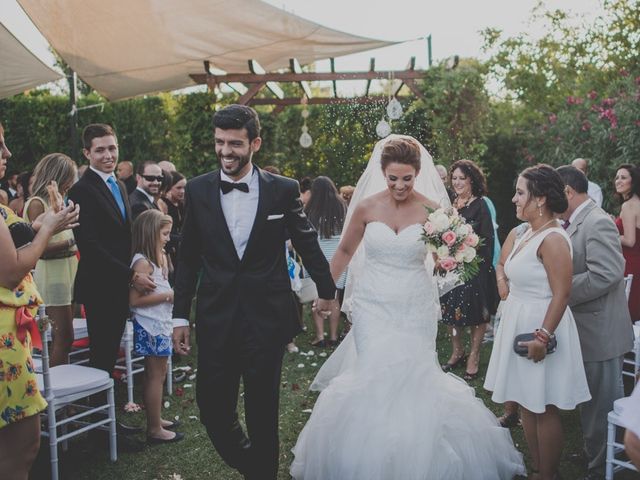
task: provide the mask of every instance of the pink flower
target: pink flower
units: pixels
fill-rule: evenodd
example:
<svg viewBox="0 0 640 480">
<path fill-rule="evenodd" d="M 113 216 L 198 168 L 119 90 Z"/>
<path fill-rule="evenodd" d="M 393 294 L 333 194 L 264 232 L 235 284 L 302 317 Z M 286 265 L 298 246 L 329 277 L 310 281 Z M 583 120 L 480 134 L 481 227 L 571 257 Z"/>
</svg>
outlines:
<svg viewBox="0 0 640 480">
<path fill-rule="evenodd" d="M 615 99 L 611 98 L 604 98 L 601 103 L 605 107 L 611 107 L 615 105 L 616 101 Z"/>
<path fill-rule="evenodd" d="M 588 120 L 584 120 L 582 124 L 581 129 L 583 131 L 587 131 L 591 129 L 591 125 L 589 121 Z"/>
<path fill-rule="evenodd" d="M 628 77 L 629 76 L 629 72 L 626 69 L 622 68 L 619 70 L 619 74 L 624 77 Z"/>
<path fill-rule="evenodd" d="M 444 233 L 443 233 L 441 237 L 444 243 L 448 246 L 450 246 L 454 244 L 457 238 L 456 234 L 452 231 L 450 230 Z"/>
<path fill-rule="evenodd" d="M 428 221 L 423 226 L 425 232 L 427 235 L 431 235 L 434 233 L 435 229 L 432 223 Z"/>
<path fill-rule="evenodd" d="M 549 115 L 548 119 L 550 123 L 555 124 L 557 120 L 557 116 L 556 114 L 553 114 Z"/>
<path fill-rule="evenodd" d="M 440 260 L 439 264 L 442 269 L 446 271 L 450 271 L 456 268 L 458 264 L 457 263 L 454 258 L 450 257 L 446 257 Z"/>
<path fill-rule="evenodd" d="M 597 97 L 597 92 L 596 92 L 593 90 L 588 93 L 588 97 L 592 100 L 595 100 Z"/>
<path fill-rule="evenodd" d="M 567 99 L 567 104 L 570 105 L 579 105 L 583 103 L 583 99 L 580 97 L 568 96 Z"/>
<path fill-rule="evenodd" d="M 479 238 L 474 232 L 464 239 L 464 244 L 471 247 L 475 247 L 479 242 Z"/>
</svg>

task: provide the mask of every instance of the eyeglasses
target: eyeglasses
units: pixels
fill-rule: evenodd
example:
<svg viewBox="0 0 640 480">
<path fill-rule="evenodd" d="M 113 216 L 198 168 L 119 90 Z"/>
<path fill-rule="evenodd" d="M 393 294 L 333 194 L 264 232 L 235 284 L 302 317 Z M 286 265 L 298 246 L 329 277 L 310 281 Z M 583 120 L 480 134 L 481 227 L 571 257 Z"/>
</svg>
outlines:
<svg viewBox="0 0 640 480">
<path fill-rule="evenodd" d="M 146 181 L 151 182 L 155 181 L 158 182 L 162 182 L 164 177 L 162 175 L 160 176 L 146 175 L 142 175 L 142 176 Z"/>
</svg>

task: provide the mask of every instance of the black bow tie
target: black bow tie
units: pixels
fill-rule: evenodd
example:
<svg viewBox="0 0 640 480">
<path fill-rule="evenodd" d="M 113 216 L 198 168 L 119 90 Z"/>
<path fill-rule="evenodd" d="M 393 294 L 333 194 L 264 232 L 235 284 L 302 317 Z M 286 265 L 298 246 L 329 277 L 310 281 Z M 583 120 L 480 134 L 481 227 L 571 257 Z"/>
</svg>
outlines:
<svg viewBox="0 0 640 480">
<path fill-rule="evenodd" d="M 224 195 L 230 192 L 234 189 L 240 190 L 245 193 L 249 193 L 249 187 L 247 183 L 234 183 L 221 180 L 220 185 L 221 190 Z"/>
</svg>

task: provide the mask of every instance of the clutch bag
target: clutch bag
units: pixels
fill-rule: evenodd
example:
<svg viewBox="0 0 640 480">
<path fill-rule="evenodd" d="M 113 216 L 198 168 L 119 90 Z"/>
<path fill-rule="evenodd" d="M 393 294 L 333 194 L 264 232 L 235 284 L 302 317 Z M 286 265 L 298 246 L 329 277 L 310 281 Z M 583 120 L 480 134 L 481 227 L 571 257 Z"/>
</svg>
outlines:
<svg viewBox="0 0 640 480">
<path fill-rule="evenodd" d="M 526 333 L 517 335 L 514 339 L 513 345 L 513 349 L 516 354 L 520 356 L 527 357 L 528 353 L 528 348 L 525 346 L 519 345 L 520 342 L 526 342 L 531 341 L 535 339 L 535 335 L 532 331 L 532 333 Z M 552 337 L 547 345 L 547 355 L 552 354 L 557 348 L 557 339 L 554 337 Z"/>
</svg>

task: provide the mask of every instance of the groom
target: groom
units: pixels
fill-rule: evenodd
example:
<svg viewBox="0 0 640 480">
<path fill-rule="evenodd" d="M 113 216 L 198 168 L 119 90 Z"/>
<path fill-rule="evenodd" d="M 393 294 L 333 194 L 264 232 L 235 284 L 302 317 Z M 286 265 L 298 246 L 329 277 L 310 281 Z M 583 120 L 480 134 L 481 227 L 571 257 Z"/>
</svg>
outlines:
<svg viewBox="0 0 640 480">
<path fill-rule="evenodd" d="M 316 309 L 326 311 L 336 308 L 334 283 L 331 277 L 328 264 L 317 242 L 317 235 L 304 214 L 297 182 L 259 169 L 252 164 L 252 156 L 261 146 L 259 119 L 254 109 L 240 105 L 229 105 L 215 114 L 213 120 L 216 153 L 221 169 L 190 180 L 186 190 L 186 209 L 175 282 L 174 318 L 188 319 L 192 300 L 198 283 L 196 311 L 198 358 L 197 400 L 201 418 L 214 446 L 226 463 L 237 469 L 249 479 L 276 479 L 278 467 L 278 409 L 281 369 L 284 347 L 300 330 L 285 259 L 285 240 L 290 238 L 317 286 L 320 298 Z M 174 349 L 184 355 L 189 349 L 189 325 L 174 328 Z M 241 377 L 243 381 L 247 437 L 239 423 L 236 408 Z"/>
</svg>

